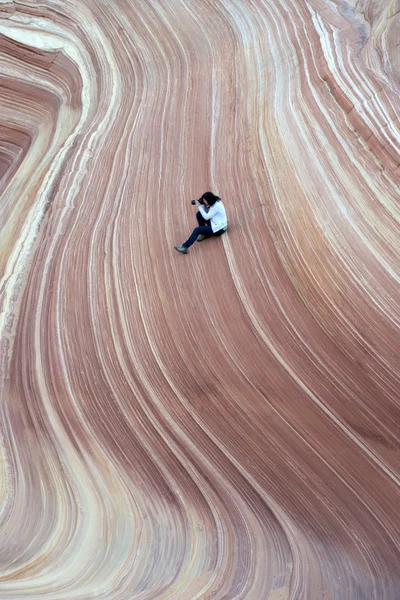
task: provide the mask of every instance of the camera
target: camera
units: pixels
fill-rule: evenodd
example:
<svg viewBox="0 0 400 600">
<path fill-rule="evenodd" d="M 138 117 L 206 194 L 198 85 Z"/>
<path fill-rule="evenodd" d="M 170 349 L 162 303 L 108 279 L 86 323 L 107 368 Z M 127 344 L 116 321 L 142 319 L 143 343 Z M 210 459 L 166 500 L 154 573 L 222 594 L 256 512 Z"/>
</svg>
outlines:
<svg viewBox="0 0 400 600">
<path fill-rule="evenodd" d="M 204 203 L 204 202 L 202 198 L 198 199 L 197 202 L 199 202 L 202 206 Z M 194 205 L 196 204 L 196 200 L 191 200 L 191 204 Z"/>
</svg>

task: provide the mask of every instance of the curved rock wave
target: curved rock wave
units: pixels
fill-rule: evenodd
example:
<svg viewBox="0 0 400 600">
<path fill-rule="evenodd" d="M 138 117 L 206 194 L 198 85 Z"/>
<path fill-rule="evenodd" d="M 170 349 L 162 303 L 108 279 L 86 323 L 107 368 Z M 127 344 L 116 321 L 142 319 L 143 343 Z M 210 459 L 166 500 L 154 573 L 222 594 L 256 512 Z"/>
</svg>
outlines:
<svg viewBox="0 0 400 600">
<path fill-rule="evenodd" d="M 33 0 L 0 3 L 0 325 L 1 331 L 0 598 L 210 600 L 307 598 L 396 600 L 399 592 L 399 342 L 399 103 L 398 2 L 287 0 L 174 1 Z M 186 238 L 195 217 L 189 199 L 211 188 L 224 198 L 230 222 L 228 235 L 193 246 L 187 258 L 173 253 L 172 246 Z"/>
</svg>

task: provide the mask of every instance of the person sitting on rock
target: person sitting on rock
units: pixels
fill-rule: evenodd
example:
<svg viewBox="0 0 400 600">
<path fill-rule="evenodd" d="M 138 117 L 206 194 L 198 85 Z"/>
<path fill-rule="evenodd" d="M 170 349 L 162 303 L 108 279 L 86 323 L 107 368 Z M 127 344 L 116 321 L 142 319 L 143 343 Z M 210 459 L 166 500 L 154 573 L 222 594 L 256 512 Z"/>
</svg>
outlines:
<svg viewBox="0 0 400 600">
<path fill-rule="evenodd" d="M 175 250 L 187 255 L 189 247 L 196 241 L 200 242 L 207 238 L 214 236 L 219 236 L 226 232 L 227 228 L 227 218 L 225 208 L 220 198 L 211 192 L 205 192 L 199 200 L 192 200 L 192 204 L 197 205 L 199 209 L 196 215 L 198 225 L 193 231 L 187 241 L 180 246 L 174 246 Z"/>
</svg>

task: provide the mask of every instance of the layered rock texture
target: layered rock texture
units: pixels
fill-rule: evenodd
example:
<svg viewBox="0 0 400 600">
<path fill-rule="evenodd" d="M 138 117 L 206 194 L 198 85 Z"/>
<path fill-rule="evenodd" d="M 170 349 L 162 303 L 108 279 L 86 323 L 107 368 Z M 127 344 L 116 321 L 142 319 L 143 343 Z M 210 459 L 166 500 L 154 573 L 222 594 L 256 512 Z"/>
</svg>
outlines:
<svg viewBox="0 0 400 600">
<path fill-rule="evenodd" d="M 400 4 L 399 0 L 4 0 L 0 1 L 0 386 L 1 408 L 0 485 L 0 599 L 67 600 L 287 600 L 396 600 L 400 599 L 400 448 L 399 289 L 400 267 L 400 100 Z M 223 198 L 229 218 L 228 234 L 193 246 L 185 257 L 172 248 L 186 239 L 195 223 L 191 199 L 210 189 Z"/>
</svg>

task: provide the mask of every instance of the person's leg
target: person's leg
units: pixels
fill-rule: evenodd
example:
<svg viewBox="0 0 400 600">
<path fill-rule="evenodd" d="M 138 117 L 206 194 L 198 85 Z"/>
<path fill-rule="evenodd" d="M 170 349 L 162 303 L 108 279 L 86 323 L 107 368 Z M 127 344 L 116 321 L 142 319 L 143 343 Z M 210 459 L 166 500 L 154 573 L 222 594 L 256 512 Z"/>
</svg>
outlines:
<svg viewBox="0 0 400 600">
<path fill-rule="evenodd" d="M 207 235 L 199 235 L 197 239 L 198 242 L 200 242 L 210 237 L 215 237 L 220 236 L 226 232 L 226 229 L 222 229 L 224 230 L 219 230 L 216 232 L 212 232 Z"/>
<path fill-rule="evenodd" d="M 203 226 L 199 226 L 194 229 L 191 235 L 186 242 L 183 243 L 182 246 L 188 248 L 196 241 L 198 236 L 203 234 L 206 238 L 213 235 L 212 229 L 210 225 L 205 225 Z"/>
<path fill-rule="evenodd" d="M 186 242 L 183 243 L 182 246 L 176 246 L 174 247 L 177 251 L 185 254 L 188 252 L 188 248 L 195 242 L 198 237 L 200 237 L 200 241 L 203 239 L 214 236 L 219 236 L 223 235 L 226 231 L 226 229 L 220 230 L 216 232 L 213 232 L 211 226 L 199 226 L 194 229 L 191 235 Z"/>
<path fill-rule="evenodd" d="M 197 221 L 199 226 L 205 226 L 210 225 L 210 221 L 209 220 L 205 220 L 201 214 L 200 211 L 197 211 L 196 216 Z"/>
</svg>

